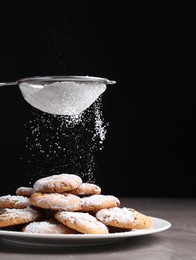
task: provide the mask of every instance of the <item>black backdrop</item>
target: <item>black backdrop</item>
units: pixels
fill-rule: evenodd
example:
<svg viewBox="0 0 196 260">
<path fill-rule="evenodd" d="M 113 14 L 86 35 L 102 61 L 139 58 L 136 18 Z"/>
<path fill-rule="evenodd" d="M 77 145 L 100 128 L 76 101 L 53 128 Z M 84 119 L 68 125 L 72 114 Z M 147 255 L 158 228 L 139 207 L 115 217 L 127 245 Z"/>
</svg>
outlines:
<svg viewBox="0 0 196 260">
<path fill-rule="evenodd" d="M 102 188 L 104 193 L 111 193 L 120 196 L 164 196 L 195 197 L 196 148 L 196 79 L 195 75 L 196 61 L 196 18 L 193 5 L 188 1 L 86 1 L 57 0 L 39 1 L 7 1 L 0 2 L 0 82 L 10 81 L 25 77 L 55 75 L 84 75 L 103 77 L 116 81 L 115 85 L 108 86 L 102 100 L 104 119 L 109 122 L 103 149 L 96 154 L 96 168 L 94 174 L 96 181 Z M 31 108 L 25 101 L 21 95 L 18 86 L 0 87 L 0 169 L 1 175 L 0 190 L 1 194 L 13 193 L 18 186 L 28 185 L 28 178 L 35 179 L 39 177 L 31 166 L 22 160 L 26 153 L 25 142 L 25 130 L 24 125 L 31 120 Z"/>
</svg>

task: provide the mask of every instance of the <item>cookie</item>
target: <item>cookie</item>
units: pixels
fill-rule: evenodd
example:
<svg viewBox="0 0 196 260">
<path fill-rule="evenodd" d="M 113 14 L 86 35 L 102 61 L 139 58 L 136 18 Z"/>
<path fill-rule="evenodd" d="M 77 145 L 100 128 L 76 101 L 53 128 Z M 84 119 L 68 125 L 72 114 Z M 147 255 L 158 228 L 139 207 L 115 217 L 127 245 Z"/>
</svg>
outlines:
<svg viewBox="0 0 196 260">
<path fill-rule="evenodd" d="M 27 208 L 21 209 L 13 209 L 15 208 L 9 209 L 3 209 L 0 213 L 0 227 L 7 227 L 22 224 L 28 223 L 39 219 L 41 218 L 41 215 L 39 211 L 28 206 Z"/>
<path fill-rule="evenodd" d="M 29 204 L 29 198 L 23 196 L 17 195 L 3 195 L 5 196 L 0 196 L 0 208 L 11 208 L 9 209 L 14 208 L 26 208 Z"/>
<path fill-rule="evenodd" d="M 151 219 L 150 217 L 135 210 L 130 208 L 122 207 L 124 208 L 115 207 L 114 208 L 106 209 L 102 209 L 98 211 L 97 210 L 96 217 L 97 219 L 106 225 L 120 228 L 131 229 L 146 229 L 151 227 L 152 223 L 151 224 Z"/>
<path fill-rule="evenodd" d="M 34 191 L 32 187 L 24 187 L 20 186 L 22 187 L 17 188 L 16 193 L 16 195 L 22 196 L 29 197 L 33 194 Z"/>
<path fill-rule="evenodd" d="M 105 224 L 104 224 L 98 220 L 93 216 L 88 213 L 80 212 L 73 212 L 59 211 L 55 213 L 55 218 L 62 223 L 67 226 L 81 233 L 86 234 L 108 234 L 108 229 Z"/>
<path fill-rule="evenodd" d="M 59 193 L 33 193 L 29 199 L 29 204 L 40 208 L 56 210 L 76 211 L 81 209 L 82 205 L 82 199 L 78 196 L 72 194 L 66 193 L 61 194 Z"/>
<path fill-rule="evenodd" d="M 35 192 L 52 193 L 61 193 L 66 192 L 70 190 L 72 190 L 76 188 L 82 183 L 82 179 L 78 176 L 74 174 L 68 174 L 64 173 L 64 174 L 53 175 L 39 179 L 34 183 L 33 188 Z"/>
<path fill-rule="evenodd" d="M 93 195 L 85 197 L 82 198 L 82 206 L 81 211 L 86 211 L 84 212 L 91 211 L 96 211 L 105 208 L 110 208 L 115 207 L 120 205 L 120 202 L 118 198 L 112 195 L 108 195 L 97 194 Z"/>
<path fill-rule="evenodd" d="M 89 195 L 100 194 L 101 192 L 101 188 L 99 186 L 92 183 L 83 183 L 81 184 L 76 188 L 68 192 L 72 194 L 84 196 Z"/>
<path fill-rule="evenodd" d="M 58 221 L 54 219 L 48 219 L 50 220 L 39 221 L 35 221 L 28 224 L 23 227 L 21 231 L 23 232 L 30 233 L 48 234 L 75 234 L 79 233 L 75 230 L 68 227 L 64 225 Z"/>
</svg>

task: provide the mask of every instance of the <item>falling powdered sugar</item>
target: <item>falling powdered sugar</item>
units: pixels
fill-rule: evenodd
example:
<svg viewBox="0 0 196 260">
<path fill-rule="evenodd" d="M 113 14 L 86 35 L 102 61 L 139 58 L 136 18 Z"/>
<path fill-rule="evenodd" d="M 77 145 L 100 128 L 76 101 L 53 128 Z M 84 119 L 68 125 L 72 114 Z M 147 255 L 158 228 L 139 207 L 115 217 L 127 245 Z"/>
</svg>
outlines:
<svg viewBox="0 0 196 260">
<path fill-rule="evenodd" d="M 57 115 L 43 112 L 32 107 L 30 111 L 30 117 L 25 124 L 25 133 L 26 137 L 25 144 L 25 151 L 21 157 L 24 161 L 27 167 L 26 172 L 28 181 L 27 185 L 31 185 L 37 178 L 55 174 L 59 174 L 67 172 L 77 174 L 86 181 L 95 182 L 94 175 L 96 166 L 95 161 L 95 155 L 97 151 L 103 149 L 103 145 L 106 135 L 108 123 L 105 123 L 102 111 L 102 95 L 100 95 L 89 107 L 80 113 L 73 115 Z M 86 92 L 85 97 L 89 94 Z M 84 87 L 80 85 L 81 88 Z"/>
</svg>

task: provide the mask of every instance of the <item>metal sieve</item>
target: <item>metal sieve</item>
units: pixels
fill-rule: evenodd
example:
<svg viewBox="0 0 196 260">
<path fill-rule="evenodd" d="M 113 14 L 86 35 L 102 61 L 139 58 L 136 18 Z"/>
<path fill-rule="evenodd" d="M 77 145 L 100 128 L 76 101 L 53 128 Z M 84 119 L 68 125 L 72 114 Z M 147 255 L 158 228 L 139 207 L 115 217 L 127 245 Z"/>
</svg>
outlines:
<svg viewBox="0 0 196 260">
<path fill-rule="evenodd" d="M 106 78 L 87 76 L 36 76 L 34 77 L 30 77 L 19 79 L 13 82 L 6 82 L 0 83 L 0 87 L 7 86 L 15 85 L 19 85 L 20 90 L 24 98 L 29 104 L 38 109 L 44 112 L 53 114 L 66 115 L 71 115 L 78 114 L 84 110 L 92 104 L 105 90 L 107 85 L 116 83 L 115 81 L 106 79 Z"/>
</svg>

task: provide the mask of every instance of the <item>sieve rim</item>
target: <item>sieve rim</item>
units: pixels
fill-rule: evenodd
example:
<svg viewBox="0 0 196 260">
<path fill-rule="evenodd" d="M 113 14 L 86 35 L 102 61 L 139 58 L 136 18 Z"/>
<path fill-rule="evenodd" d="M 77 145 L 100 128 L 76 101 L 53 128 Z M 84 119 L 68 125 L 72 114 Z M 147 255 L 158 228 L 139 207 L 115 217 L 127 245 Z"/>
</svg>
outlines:
<svg viewBox="0 0 196 260">
<path fill-rule="evenodd" d="M 17 81 L 18 85 L 19 84 L 27 82 L 33 82 L 34 84 L 42 82 L 48 82 L 63 81 L 67 81 L 84 82 L 98 82 L 106 84 L 106 85 L 111 84 L 115 84 L 116 82 L 117 81 L 107 79 L 107 78 L 98 77 L 90 76 L 75 76 L 69 75 L 71 76 L 38 76 L 22 78 L 18 80 Z"/>
</svg>

